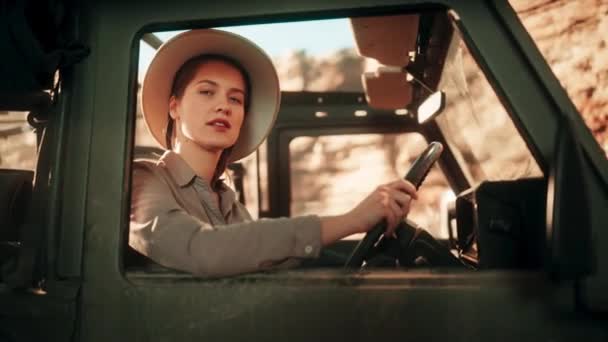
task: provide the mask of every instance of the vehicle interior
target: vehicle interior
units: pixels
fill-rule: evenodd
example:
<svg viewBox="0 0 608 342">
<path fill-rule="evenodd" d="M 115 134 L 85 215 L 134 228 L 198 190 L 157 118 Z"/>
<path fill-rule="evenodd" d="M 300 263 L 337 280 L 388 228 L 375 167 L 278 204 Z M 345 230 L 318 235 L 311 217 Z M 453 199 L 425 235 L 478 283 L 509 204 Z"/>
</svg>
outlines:
<svg viewBox="0 0 608 342">
<path fill-rule="evenodd" d="M 276 124 L 266 142 L 254 155 L 229 167 L 231 184 L 254 217 L 285 217 L 309 214 L 336 214 L 348 209 L 376 185 L 403 175 L 431 141 L 440 142 L 444 148 L 437 165 L 432 168 L 420 190 L 422 201 L 415 205 L 406 223 L 429 231 L 428 239 L 413 257 L 423 257 L 419 267 L 435 267 L 431 261 L 433 249 L 424 247 L 436 243 L 457 258 L 465 269 L 536 269 L 542 266 L 547 188 L 546 166 L 535 158 L 534 146 L 529 146 L 467 46 L 455 13 L 443 11 L 426 11 L 419 13 L 347 18 L 359 68 L 360 89 L 283 89 L 281 107 Z M 342 240 L 326 249 L 320 261 L 312 263 L 312 267 L 340 267 L 345 261 L 335 255 L 352 254 L 365 238 L 359 234 Z M 157 158 L 163 153 L 146 134 L 141 114 L 138 110 L 133 158 Z M 132 274 L 169 272 L 126 246 L 125 269 Z M 172 34 L 146 32 L 139 44 L 155 49 Z M 362 263 L 368 269 L 374 265 L 367 260 L 347 268 L 359 269 Z"/>
</svg>

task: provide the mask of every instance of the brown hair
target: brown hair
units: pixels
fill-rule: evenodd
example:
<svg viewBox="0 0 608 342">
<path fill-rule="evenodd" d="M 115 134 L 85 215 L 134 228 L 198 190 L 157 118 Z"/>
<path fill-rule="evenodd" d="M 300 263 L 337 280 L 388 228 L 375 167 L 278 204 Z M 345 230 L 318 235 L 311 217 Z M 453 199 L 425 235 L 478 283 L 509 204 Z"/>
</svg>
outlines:
<svg viewBox="0 0 608 342">
<path fill-rule="evenodd" d="M 210 61 L 221 61 L 236 68 L 241 74 L 244 80 L 245 86 L 245 95 L 244 106 L 245 114 L 248 112 L 250 103 L 250 95 L 251 87 L 249 75 L 245 69 L 240 63 L 229 57 L 223 55 L 211 54 L 203 54 L 194 57 L 186 61 L 178 70 L 175 75 L 171 91 L 171 95 L 177 98 L 181 98 L 188 84 L 192 81 L 199 66 Z M 211 188 L 215 191 L 220 190 L 221 182 L 219 178 L 225 171 L 228 164 L 229 157 L 233 147 L 233 145 L 223 150 L 220 156 L 210 183 Z M 168 113 L 168 120 L 165 139 L 167 148 L 172 150 L 172 141 L 174 134 L 174 121 Z"/>
</svg>

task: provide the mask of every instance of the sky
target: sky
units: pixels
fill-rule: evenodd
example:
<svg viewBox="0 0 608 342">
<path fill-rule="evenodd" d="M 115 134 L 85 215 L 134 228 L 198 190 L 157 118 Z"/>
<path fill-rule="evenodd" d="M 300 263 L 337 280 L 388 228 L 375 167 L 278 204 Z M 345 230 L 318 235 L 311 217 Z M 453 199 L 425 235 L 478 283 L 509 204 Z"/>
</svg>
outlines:
<svg viewBox="0 0 608 342">
<path fill-rule="evenodd" d="M 258 45 L 272 57 L 284 55 L 295 49 L 305 49 L 310 55 L 328 55 L 339 49 L 355 46 L 349 19 L 333 19 L 331 20 L 323 20 L 242 26 L 224 27 L 218 29 L 229 31 L 244 36 Z M 140 53 L 139 78 L 141 79 L 154 54 L 154 50 L 146 44 L 141 44 Z M 164 41 L 181 31 L 172 31 L 170 32 L 159 32 L 155 34 Z"/>
</svg>

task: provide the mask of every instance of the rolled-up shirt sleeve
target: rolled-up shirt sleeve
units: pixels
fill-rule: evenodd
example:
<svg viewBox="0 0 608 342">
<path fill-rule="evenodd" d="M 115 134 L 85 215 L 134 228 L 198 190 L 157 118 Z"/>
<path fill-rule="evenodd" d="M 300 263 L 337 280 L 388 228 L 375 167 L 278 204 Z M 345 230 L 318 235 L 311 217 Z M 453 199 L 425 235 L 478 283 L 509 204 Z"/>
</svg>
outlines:
<svg viewBox="0 0 608 342">
<path fill-rule="evenodd" d="M 200 220 L 186 212 L 173 196 L 170 186 L 152 171 L 144 168 L 135 168 L 133 174 L 133 180 L 131 198 L 130 230 L 129 243 L 133 248 L 163 266 L 188 272 L 202 277 L 214 277 L 239 274 L 295 264 L 293 259 L 316 258 L 320 254 L 321 242 L 321 224 L 318 216 L 305 216 L 293 218 L 265 219 L 215 226 Z"/>
</svg>

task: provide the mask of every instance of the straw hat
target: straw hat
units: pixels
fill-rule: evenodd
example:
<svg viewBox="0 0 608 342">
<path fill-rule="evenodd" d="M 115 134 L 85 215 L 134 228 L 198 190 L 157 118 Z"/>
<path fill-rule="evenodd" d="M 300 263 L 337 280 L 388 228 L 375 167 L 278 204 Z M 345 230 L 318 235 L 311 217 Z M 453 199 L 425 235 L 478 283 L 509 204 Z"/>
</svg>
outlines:
<svg viewBox="0 0 608 342">
<path fill-rule="evenodd" d="M 248 155 L 258 147 L 270 132 L 278 112 L 280 100 L 280 92 L 278 76 L 270 58 L 263 50 L 250 41 L 240 36 L 228 32 L 210 29 L 200 29 L 182 33 L 165 42 L 157 51 L 145 75 L 142 87 L 142 109 L 145 122 L 151 134 L 162 147 L 167 148 L 165 140 L 169 108 L 169 100 L 174 77 L 179 68 L 190 58 L 203 54 L 214 54 L 226 56 L 238 62 L 248 72 L 251 84 L 250 105 L 239 134 L 228 162 L 234 162 Z"/>
</svg>

